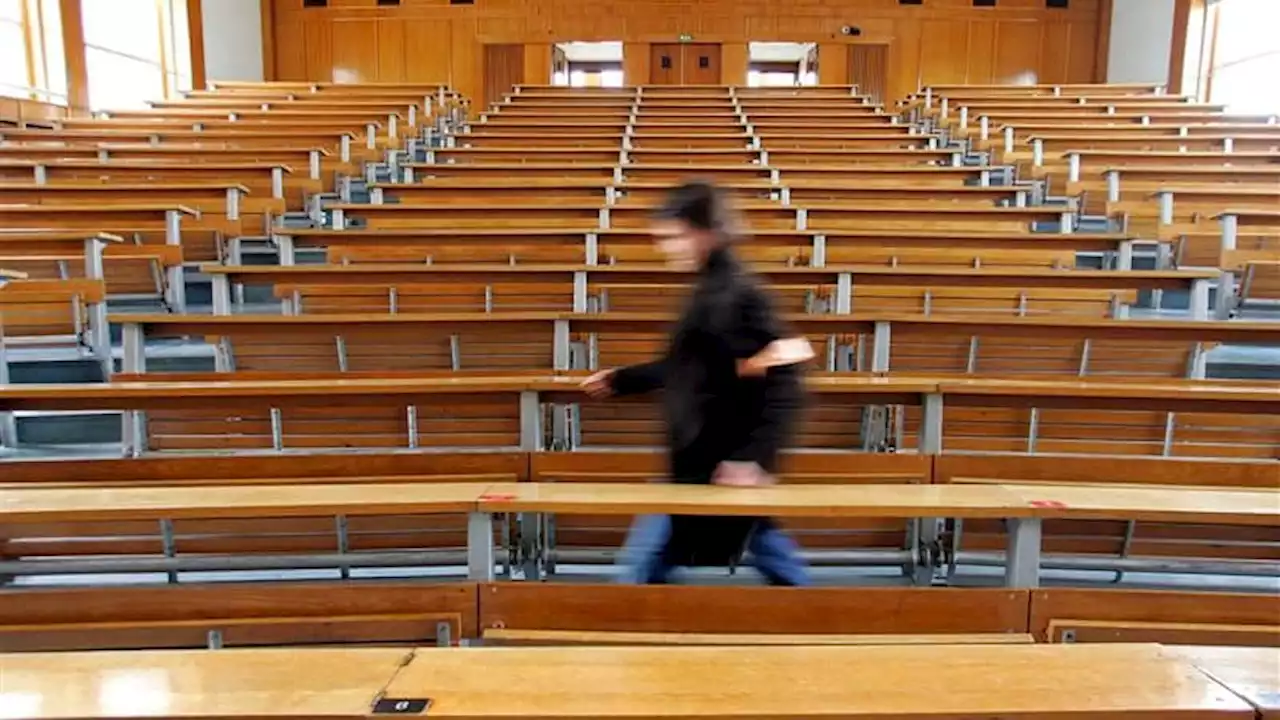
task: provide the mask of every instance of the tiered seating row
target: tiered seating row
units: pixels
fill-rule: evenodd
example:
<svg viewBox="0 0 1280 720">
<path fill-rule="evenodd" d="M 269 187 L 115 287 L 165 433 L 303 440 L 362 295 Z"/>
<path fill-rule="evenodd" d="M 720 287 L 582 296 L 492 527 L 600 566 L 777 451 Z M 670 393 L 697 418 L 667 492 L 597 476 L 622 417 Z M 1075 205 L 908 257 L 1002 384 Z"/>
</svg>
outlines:
<svg viewBox="0 0 1280 720">
<path fill-rule="evenodd" d="M 1225 319 L 1244 305 L 1268 306 L 1280 297 L 1273 287 L 1280 276 L 1280 229 L 1273 216 L 1280 204 L 1280 116 L 1228 116 L 1221 108 L 1134 89 L 1123 94 L 1101 88 L 1089 94 L 954 87 L 929 88 L 903 106 L 918 119 L 944 129 L 1009 163 L 1022 164 L 1031 176 L 1047 179 L 1051 185 L 1080 200 L 1085 211 L 1103 214 L 1120 222 L 1125 231 L 1161 243 L 1176 242 L 1175 251 L 1157 255 L 1161 266 L 1222 268 L 1217 315 Z M 1246 235 L 1218 222 L 1225 212 L 1255 215 L 1254 230 Z M 977 131 L 970 121 L 978 117 Z"/>
</svg>

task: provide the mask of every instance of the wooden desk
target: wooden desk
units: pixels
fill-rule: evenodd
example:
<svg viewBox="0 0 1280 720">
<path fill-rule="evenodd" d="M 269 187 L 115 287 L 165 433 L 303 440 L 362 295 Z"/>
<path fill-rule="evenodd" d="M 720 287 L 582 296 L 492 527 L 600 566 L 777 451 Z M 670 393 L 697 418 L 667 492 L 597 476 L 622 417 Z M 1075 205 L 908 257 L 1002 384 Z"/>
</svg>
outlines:
<svg viewBox="0 0 1280 720">
<path fill-rule="evenodd" d="M 705 485 L 590 483 L 494 483 L 479 497 L 478 510 L 483 513 L 522 512 L 611 515 L 655 514 L 846 518 L 943 516 L 948 517 L 997 518 L 1029 517 L 1032 513 L 1024 500 L 996 485 L 780 485 L 746 489 Z"/>
<path fill-rule="evenodd" d="M 1042 484 L 1024 485 L 1002 481 L 1000 487 L 1034 507 L 1050 509 L 1050 514 L 1056 518 L 1091 520 L 1117 520 L 1168 523 L 1190 522 L 1212 524 L 1273 526 L 1280 517 L 1280 490 L 1243 490 L 1179 488 L 1175 490 L 1157 487 L 1112 487 Z M 955 482 L 967 482 L 963 477 Z"/>
<path fill-rule="evenodd" d="M 653 718 L 819 718 L 955 718 L 994 717 L 1023 720 L 1050 717 L 1252 718 L 1252 708 L 1172 652 L 1156 646 L 1028 646 L 876 647 L 757 647 L 748 652 L 732 648 L 656 648 L 490 649 L 420 652 L 387 686 L 388 698 L 432 698 L 431 718 L 543 718 L 623 716 Z M 923 666 L 929 668 L 926 693 L 915 680 Z M 517 687 L 519 692 L 495 693 L 493 687 Z M 850 682 L 850 678 L 879 678 L 881 682 Z"/>
<path fill-rule="evenodd" d="M 1277 720 L 1280 716 L 1280 649 L 1264 647 L 1260 648 L 1189 646 L 1180 646 L 1169 649 L 1189 661 L 1206 674 L 1258 709 L 1260 720 Z"/>
<path fill-rule="evenodd" d="M 349 516 L 473 512 L 478 498 L 485 493 L 490 483 L 449 482 L 409 483 L 304 484 L 207 486 L 193 487 L 102 487 L 34 488 L 7 492 L 0 508 L 0 521 L 9 524 L 173 519 Z"/>
<path fill-rule="evenodd" d="M 304 650 L 242 651 L 106 652 L 0 655 L 0 673 L 5 679 L 3 698 L 9 713 L 34 720 L 99 719 L 154 716 L 167 717 L 201 717 L 210 720 L 238 718 L 295 717 L 328 717 L 359 718 L 367 716 L 375 696 L 413 652 L 403 648 L 313 649 Z"/>
</svg>

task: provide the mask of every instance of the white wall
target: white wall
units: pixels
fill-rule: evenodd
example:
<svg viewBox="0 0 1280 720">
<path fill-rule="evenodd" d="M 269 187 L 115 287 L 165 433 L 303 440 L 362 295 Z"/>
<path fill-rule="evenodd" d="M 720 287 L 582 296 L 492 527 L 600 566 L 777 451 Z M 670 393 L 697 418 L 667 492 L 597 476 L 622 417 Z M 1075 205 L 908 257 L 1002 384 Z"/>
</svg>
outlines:
<svg viewBox="0 0 1280 720">
<path fill-rule="evenodd" d="M 1112 82 L 1134 82 L 1167 83 L 1172 40 L 1175 0 L 1114 0 L 1112 16 L 1107 81 Z"/>
<path fill-rule="evenodd" d="M 207 80 L 260 81 L 264 79 L 264 68 L 262 52 L 260 0 L 203 0 L 203 38 Z"/>
</svg>

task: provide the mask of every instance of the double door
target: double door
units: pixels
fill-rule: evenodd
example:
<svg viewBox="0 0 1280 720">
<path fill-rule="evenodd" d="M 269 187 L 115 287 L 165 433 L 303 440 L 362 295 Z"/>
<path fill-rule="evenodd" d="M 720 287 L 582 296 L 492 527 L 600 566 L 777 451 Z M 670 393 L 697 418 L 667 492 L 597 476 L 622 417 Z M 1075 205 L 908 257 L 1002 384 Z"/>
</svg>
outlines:
<svg viewBox="0 0 1280 720">
<path fill-rule="evenodd" d="M 704 43 L 668 43 L 651 45 L 650 84 L 661 85 L 721 85 L 721 48 L 720 44 Z"/>
</svg>

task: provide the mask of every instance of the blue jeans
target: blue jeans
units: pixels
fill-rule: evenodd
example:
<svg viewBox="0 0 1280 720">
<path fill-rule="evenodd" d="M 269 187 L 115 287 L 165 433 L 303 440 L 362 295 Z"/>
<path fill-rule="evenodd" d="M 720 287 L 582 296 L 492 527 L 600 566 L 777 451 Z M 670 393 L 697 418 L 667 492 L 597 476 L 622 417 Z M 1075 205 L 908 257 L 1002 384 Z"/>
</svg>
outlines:
<svg viewBox="0 0 1280 720">
<path fill-rule="evenodd" d="M 663 561 L 663 552 L 671 533 L 671 518 L 667 515 L 642 515 L 635 518 L 619 559 L 622 570 L 619 581 L 628 584 L 667 584 L 674 568 Z M 811 584 L 807 566 L 798 555 L 798 546 L 791 538 L 771 523 L 765 523 L 749 536 L 747 550 L 753 564 L 772 586 L 805 586 Z"/>
</svg>

